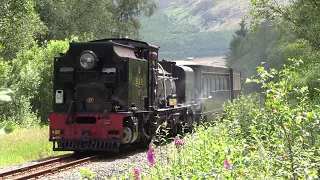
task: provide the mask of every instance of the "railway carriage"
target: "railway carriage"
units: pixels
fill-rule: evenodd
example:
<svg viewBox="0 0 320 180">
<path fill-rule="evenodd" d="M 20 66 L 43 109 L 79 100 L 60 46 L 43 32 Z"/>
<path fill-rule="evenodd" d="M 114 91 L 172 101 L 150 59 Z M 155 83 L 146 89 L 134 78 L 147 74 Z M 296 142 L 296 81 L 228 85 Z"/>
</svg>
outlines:
<svg viewBox="0 0 320 180">
<path fill-rule="evenodd" d="M 162 126 L 160 125 L 166 124 L 166 128 L 172 136 L 182 132 L 183 128 L 191 130 L 193 126 L 209 119 L 213 113 L 221 108 L 222 103 L 237 96 L 241 88 L 240 79 L 240 72 L 226 67 L 216 67 L 170 61 L 158 61 L 158 46 L 135 40 L 127 39 L 103 39 L 89 42 L 71 42 L 69 50 L 61 56 L 54 58 L 53 98 L 53 112 L 48 113 L 50 124 L 50 139 L 53 143 L 53 151 L 101 151 L 116 150 L 131 145 L 141 145 L 146 147 Z"/>
<path fill-rule="evenodd" d="M 218 114 L 222 112 L 222 105 L 229 100 L 231 101 L 239 96 L 242 90 L 241 85 L 241 72 L 237 70 L 229 68 L 225 66 L 214 66 L 202 64 L 197 63 L 193 61 L 175 61 L 175 65 L 176 69 L 182 68 L 186 69 L 185 71 L 189 73 L 189 77 L 185 79 L 180 75 L 184 73 L 180 71 L 176 72 L 174 76 L 179 78 L 176 82 L 178 87 L 186 87 L 186 90 L 182 90 L 185 88 L 179 88 L 177 94 L 180 100 L 182 100 L 184 96 L 192 96 L 186 101 L 182 101 L 183 103 L 193 101 L 192 103 L 197 104 L 197 116 L 196 118 L 199 124 L 201 118 L 203 121 L 207 121 L 213 118 L 215 114 Z M 187 82 L 184 86 L 183 82 Z M 189 68 L 188 70 L 185 68 Z"/>
</svg>

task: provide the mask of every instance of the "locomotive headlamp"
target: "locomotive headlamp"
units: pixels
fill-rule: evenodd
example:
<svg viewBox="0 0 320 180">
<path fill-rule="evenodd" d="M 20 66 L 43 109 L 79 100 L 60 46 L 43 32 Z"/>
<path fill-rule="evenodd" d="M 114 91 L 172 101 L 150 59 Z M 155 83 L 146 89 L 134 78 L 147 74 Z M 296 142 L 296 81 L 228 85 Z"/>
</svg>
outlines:
<svg viewBox="0 0 320 180">
<path fill-rule="evenodd" d="M 81 67 L 88 70 L 94 68 L 96 65 L 98 60 L 96 54 L 92 51 L 86 51 L 82 52 L 82 53 L 80 57 L 80 63 Z"/>
</svg>

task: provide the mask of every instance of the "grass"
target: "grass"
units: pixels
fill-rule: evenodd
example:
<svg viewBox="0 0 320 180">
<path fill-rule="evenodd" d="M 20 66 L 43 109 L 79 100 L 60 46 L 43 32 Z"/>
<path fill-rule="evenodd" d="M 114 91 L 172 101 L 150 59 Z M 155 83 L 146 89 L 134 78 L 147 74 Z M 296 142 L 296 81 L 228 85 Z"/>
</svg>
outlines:
<svg viewBox="0 0 320 180">
<path fill-rule="evenodd" d="M 36 160 L 42 158 L 59 155 L 69 153 L 67 152 L 54 152 L 52 149 L 52 144 L 49 140 L 48 127 L 43 128 L 21 129 L 17 129 L 10 134 L 0 135 L 0 166 L 6 166 L 19 163 Z"/>
</svg>

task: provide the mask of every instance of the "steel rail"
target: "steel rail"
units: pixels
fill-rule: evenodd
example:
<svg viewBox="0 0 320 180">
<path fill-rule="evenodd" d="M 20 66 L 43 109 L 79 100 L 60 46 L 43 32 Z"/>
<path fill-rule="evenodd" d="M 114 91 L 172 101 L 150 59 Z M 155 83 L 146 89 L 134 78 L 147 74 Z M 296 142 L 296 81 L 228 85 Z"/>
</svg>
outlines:
<svg viewBox="0 0 320 180">
<path fill-rule="evenodd" d="M 7 176 L 12 175 L 19 173 L 23 173 L 25 171 L 38 168 L 44 166 L 57 162 L 68 159 L 74 156 L 69 154 L 68 155 L 58 156 L 54 158 L 41 162 L 40 162 L 36 164 L 24 167 L 23 167 L 9 171 L 2 173 L 0 173 L 0 178 L 3 178 Z"/>
<path fill-rule="evenodd" d="M 74 154 L 70 154 L 72 155 L 67 155 L 61 156 L 32 165 L 24 167 L 10 171 L 2 173 L 0 173 L 0 179 L 5 179 L 6 177 L 12 179 L 27 179 L 34 178 L 40 176 L 58 171 L 66 168 L 69 167 L 86 162 L 99 156 L 97 155 L 96 155 L 79 159 L 69 162 L 63 162 L 64 160 L 68 160 L 75 157 Z M 51 167 L 45 167 L 56 163 L 63 163 L 60 165 L 54 165 Z M 43 167 L 44 170 L 37 170 L 42 167 Z"/>
</svg>

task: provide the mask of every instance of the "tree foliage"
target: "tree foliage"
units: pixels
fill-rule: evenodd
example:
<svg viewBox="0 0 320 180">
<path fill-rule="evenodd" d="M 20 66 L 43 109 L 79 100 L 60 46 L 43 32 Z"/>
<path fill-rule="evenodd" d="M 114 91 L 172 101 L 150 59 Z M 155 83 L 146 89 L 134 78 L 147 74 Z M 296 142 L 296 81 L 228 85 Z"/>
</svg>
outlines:
<svg viewBox="0 0 320 180">
<path fill-rule="evenodd" d="M 243 71 L 245 78 L 255 74 L 255 68 L 263 62 L 265 68 L 273 68 L 280 70 L 288 58 L 299 58 L 304 59 L 304 65 L 300 67 L 304 71 L 295 83 L 311 84 L 314 84 L 317 80 L 317 74 L 312 74 L 308 70 L 318 68 L 319 50 L 319 35 L 320 29 L 319 22 L 319 13 L 316 13 L 319 4 L 312 0 L 302 1 L 301 0 L 293 1 L 287 4 L 280 4 L 279 1 L 267 0 L 252 1 L 253 5 L 249 18 L 251 19 L 250 29 L 245 37 L 241 34 L 245 22 L 241 22 L 239 30 L 236 31 L 234 36 L 229 45 L 229 52 L 226 59 L 229 65 L 235 68 L 238 68 Z M 255 90 L 261 91 L 261 89 L 255 85 L 247 85 L 246 83 L 245 88 L 246 92 L 251 92 Z M 313 97 L 316 93 L 311 93 Z M 308 78 L 304 75 L 307 74 Z"/>
<path fill-rule="evenodd" d="M 26 51 L 25 50 L 18 53 L 16 58 L 13 60 L 8 68 L 11 73 L 5 78 L 5 85 L 14 91 L 13 101 L 6 103 L 5 106 L 0 106 L 0 111 L 5 113 L 1 114 L 0 119 L 14 122 L 19 125 L 29 126 L 38 124 L 41 120 L 44 122 L 46 113 L 51 111 L 53 94 L 52 88 L 53 70 L 53 58 L 58 55 L 67 51 L 69 41 L 51 41 L 46 43 L 41 47 L 37 45 Z"/>
<path fill-rule="evenodd" d="M 126 37 L 126 36 L 134 38 L 138 38 L 139 36 L 140 24 L 140 20 L 139 22 L 140 15 L 144 15 L 148 17 L 152 15 L 155 11 L 157 7 L 155 2 L 154 1 L 146 0 L 137 0 L 133 1 L 121 0 L 114 0 L 113 2 L 112 11 L 114 16 L 115 22 L 114 26 L 115 30 L 113 36 L 118 37 Z"/>
<path fill-rule="evenodd" d="M 4 57 L 5 59 L 9 59 L 14 58 L 16 53 L 24 48 L 28 48 L 30 44 L 34 39 L 35 35 L 43 33 L 44 28 L 43 24 L 40 20 L 39 15 L 35 12 L 34 8 L 36 5 L 36 0 L 2 0 L 0 8 L 0 43 L 2 47 L 2 50 L 0 50 L 0 56 Z"/>
<path fill-rule="evenodd" d="M 124 37 L 128 36 L 134 38 L 139 38 L 140 20 L 140 15 L 151 16 L 156 9 L 156 3 L 152 0 L 99 0 L 94 1 L 86 0 L 81 1 L 75 0 L 46 0 L 42 1 L 36 0 L 2 0 L 0 8 L 0 56 L 7 60 L 15 58 L 17 52 L 23 49 L 28 49 L 36 39 L 40 44 L 47 40 L 62 40 L 73 36 L 77 36 L 82 40 L 94 39 L 110 37 Z"/>
<path fill-rule="evenodd" d="M 320 25 L 320 13 L 319 15 L 320 3 L 316 0 L 289 0 L 290 3 L 287 5 L 282 5 L 273 0 L 252 0 L 254 7 L 253 11 L 255 18 L 261 21 L 266 19 L 272 22 L 279 27 L 282 31 L 292 31 L 297 38 L 306 39 L 315 49 L 320 50 L 320 33 L 319 29 Z"/>
<path fill-rule="evenodd" d="M 82 1 L 74 0 L 61 0 L 57 1 L 49 0 L 45 0 L 37 5 L 37 11 L 39 14 L 41 19 L 48 28 L 47 34 L 43 37 L 40 37 L 41 40 L 46 39 L 58 39 L 71 38 L 72 35 L 80 37 L 81 39 L 85 39 L 113 37 L 123 37 L 127 36 L 135 38 L 139 37 L 140 22 L 139 18 L 142 13 L 150 17 L 156 9 L 156 5 L 154 1 L 142 0 L 135 0 L 131 1 L 125 0 L 98 0 L 94 1 L 86 0 Z"/>
<path fill-rule="evenodd" d="M 242 22 L 240 28 L 237 32 L 244 32 L 242 33 L 235 34 L 230 42 L 229 48 L 229 52 L 226 58 L 228 66 L 237 69 L 241 70 L 244 78 L 250 77 L 256 73 L 256 67 L 261 65 L 263 63 L 267 67 L 271 67 L 278 68 L 278 64 L 284 63 L 284 58 L 285 58 L 278 48 L 274 48 L 281 36 L 268 22 L 264 22 L 257 27 L 254 31 L 252 29 L 248 32 L 244 31 L 245 27 Z M 256 85 L 250 84 L 245 84 L 244 86 L 245 92 L 250 92 L 255 91 L 260 92 L 260 88 Z M 244 33 L 248 35 L 243 36 Z"/>
</svg>

